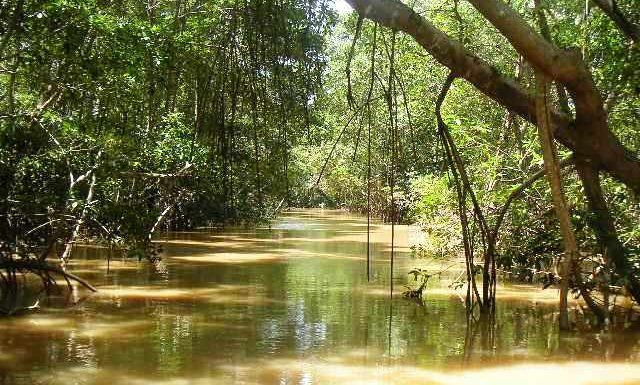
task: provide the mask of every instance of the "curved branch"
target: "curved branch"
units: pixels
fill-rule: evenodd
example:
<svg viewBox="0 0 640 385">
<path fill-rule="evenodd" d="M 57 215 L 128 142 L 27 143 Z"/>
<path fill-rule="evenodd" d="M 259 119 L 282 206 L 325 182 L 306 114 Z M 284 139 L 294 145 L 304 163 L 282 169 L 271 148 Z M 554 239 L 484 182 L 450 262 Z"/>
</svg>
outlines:
<svg viewBox="0 0 640 385">
<path fill-rule="evenodd" d="M 640 26 L 634 24 L 628 20 L 618 7 L 615 0 L 592 0 L 616 25 L 625 36 L 630 39 L 633 43 L 638 44 L 640 43 Z"/>
<path fill-rule="evenodd" d="M 77 282 L 86 288 L 93 292 L 97 292 L 97 289 L 87 281 L 71 273 L 65 271 L 60 268 L 53 266 L 43 262 L 21 261 L 11 261 L 7 260 L 0 263 L 0 269 L 23 269 L 36 272 L 38 271 L 59 274 L 68 280 L 70 279 Z"/>
<path fill-rule="evenodd" d="M 501 74 L 497 69 L 465 48 L 460 42 L 450 37 L 406 5 L 397 0 L 346 0 L 360 15 L 390 28 L 402 31 L 408 34 L 440 63 L 471 83 L 483 93 L 511 111 L 516 113 L 528 121 L 535 124 L 535 102 L 532 96 L 514 80 Z M 608 129 L 606 122 L 606 114 L 601 104 L 597 107 L 598 95 L 576 95 L 575 91 L 585 89 L 585 85 L 578 84 L 574 81 L 570 91 L 576 103 L 577 117 L 575 121 L 568 115 L 556 109 L 550 110 L 550 124 L 556 138 L 563 144 L 575 152 L 594 161 L 596 165 L 640 194 L 640 162 L 623 146 Z M 596 108 L 588 114 L 584 112 L 591 107 Z"/>
<path fill-rule="evenodd" d="M 524 191 L 545 175 L 545 169 L 543 167 L 532 175 L 515 189 L 510 194 L 498 213 L 498 216 L 490 235 L 496 239 L 501 225 L 510 206 L 520 195 Z M 559 167 L 563 168 L 572 164 L 574 160 L 572 156 L 559 161 Z"/>
</svg>

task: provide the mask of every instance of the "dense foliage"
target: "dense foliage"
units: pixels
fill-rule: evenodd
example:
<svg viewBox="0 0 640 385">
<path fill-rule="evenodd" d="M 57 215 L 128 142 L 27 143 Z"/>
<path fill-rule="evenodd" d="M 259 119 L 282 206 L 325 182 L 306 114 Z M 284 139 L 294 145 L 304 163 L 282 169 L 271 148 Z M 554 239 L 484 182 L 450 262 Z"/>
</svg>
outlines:
<svg viewBox="0 0 640 385">
<path fill-rule="evenodd" d="M 441 141 L 434 109 L 447 73 L 415 40 L 367 20 L 360 21 L 355 12 L 343 18 L 333 39 L 330 84 L 324 100 L 325 121 L 334 122 L 332 136 L 340 139 L 321 187 L 331 200 L 358 211 L 367 210 L 367 158 L 371 163 L 371 210 L 377 213 L 388 213 L 392 204 L 390 189 L 395 188 L 393 201 L 400 221 L 416 221 L 424 228 L 425 240 L 414 249 L 418 255 L 440 258 L 461 255 L 464 249 L 454 182 Z M 496 258 L 497 268 L 518 278 L 550 283 L 558 273 L 556 267 L 564 251 L 548 185 L 543 175 L 511 200 L 511 194 L 544 166 L 535 126 L 499 105 L 462 80 L 455 80 L 442 106 L 442 117 L 450 131 L 464 164 L 481 210 L 490 225 L 497 223 L 504 203 L 510 204 L 498 233 Z M 604 98 L 610 128 L 635 158 L 640 154 L 638 130 L 640 96 L 638 92 L 640 51 L 601 9 L 582 3 L 559 1 L 509 3 L 530 25 L 539 30 L 541 12 L 549 27 L 552 41 L 564 50 L 580 52 Z M 638 250 L 640 211 L 637 194 L 623 184 L 603 174 L 602 187 L 630 266 L 626 273 L 616 275 L 591 225 L 597 221 L 585 198 L 583 187 L 573 167 L 567 161 L 563 170 L 564 188 L 581 252 L 578 262 L 588 290 L 615 290 L 624 285 L 640 263 Z M 415 2 L 414 9 L 447 34 L 462 41 L 470 51 L 494 65 L 496 70 L 514 79 L 532 93 L 535 88 L 535 68 L 518 54 L 506 39 L 468 3 L 455 1 Z M 474 243 L 485 243 L 475 211 L 467 206 Z M 640 20 L 639 10 L 632 2 L 619 1 L 619 10 L 634 23 Z M 367 153 L 367 132 L 370 121 L 371 153 Z M 561 148 L 560 158 L 570 158 L 571 152 Z M 342 133 L 352 111 L 357 116 Z M 561 102 L 554 96 L 553 104 Z M 398 152 L 394 159 L 394 145 Z"/>
<path fill-rule="evenodd" d="M 231 222 L 253 222 L 269 217 L 284 205 L 341 207 L 378 216 L 393 222 L 416 222 L 424 228 L 425 241 L 415 249 L 418 255 L 450 259 L 482 247 L 476 258 L 521 278 L 551 283 L 564 250 L 549 188 L 543 177 L 526 184 L 531 175 L 543 176 L 543 156 L 535 126 L 515 110 L 504 108 L 470 83 L 456 78 L 410 36 L 377 24 L 354 12 L 338 18 L 326 0 L 150 0 L 146 1 L 14 0 L 0 2 L 0 176 L 0 236 L 4 266 L 11 273 L 17 262 L 40 262 L 55 252 L 65 264 L 73 244 L 83 237 L 120 244 L 139 257 L 153 255 L 151 236 L 162 227 L 185 228 Z M 602 9 L 581 1 L 510 1 L 517 16 L 564 51 L 579 54 L 590 72 L 608 113 L 607 127 L 626 148 L 630 160 L 640 155 L 638 124 L 640 117 L 640 50 Z M 578 273 L 572 287 L 582 293 L 617 290 L 635 280 L 640 262 L 640 209 L 634 185 L 602 172 L 602 187 L 623 251 L 625 265 L 612 266 L 607 244 L 596 231 L 601 220 L 589 206 L 581 180 L 568 160 L 563 170 L 564 189 L 579 244 Z M 492 67 L 492 75 L 506 76 L 532 95 L 536 89 L 536 68 L 513 47 L 510 40 L 469 3 L 456 0 L 431 0 L 412 3 L 416 12 Z M 577 113 L 577 94 L 567 98 L 560 84 L 549 102 L 569 116 Z M 640 21 L 640 10 L 632 0 L 620 0 L 616 10 L 633 25 Z M 568 159 L 573 153 L 561 147 L 560 156 Z M 468 270 L 476 274 L 473 260 Z"/>
<path fill-rule="evenodd" d="M 235 221 L 252 222 L 269 215 L 279 201 L 289 199 L 289 148 L 301 140 L 309 141 L 310 125 L 315 118 L 314 101 L 321 87 L 326 58 L 324 52 L 325 38 L 335 17 L 324 1 L 99 1 L 16 1 L 2 2 L 0 77 L 0 149 L 2 168 L 0 236 L 4 252 L 26 255 L 25 247 L 39 249 L 48 244 L 75 241 L 74 227 L 79 223 L 83 234 L 123 243 L 144 252 L 153 231 L 164 225 L 181 228 Z"/>
</svg>

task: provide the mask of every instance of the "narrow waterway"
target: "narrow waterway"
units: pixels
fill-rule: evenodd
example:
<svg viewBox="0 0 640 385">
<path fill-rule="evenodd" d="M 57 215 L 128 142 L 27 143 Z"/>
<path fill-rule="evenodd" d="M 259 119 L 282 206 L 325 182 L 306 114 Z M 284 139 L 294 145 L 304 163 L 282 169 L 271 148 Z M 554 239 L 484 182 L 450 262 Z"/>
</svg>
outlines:
<svg viewBox="0 0 640 385">
<path fill-rule="evenodd" d="M 374 223 L 372 237 L 372 281 L 366 282 L 366 218 L 331 210 L 300 210 L 287 212 L 269 227 L 252 230 L 199 231 L 168 234 L 159 244 L 163 246 L 162 261 L 158 265 L 114 258 L 108 263 L 106 249 L 91 247 L 77 248 L 71 270 L 97 285 L 100 292 L 90 295 L 80 290 L 71 294 L 75 306 L 63 306 L 64 298 L 54 298 L 34 315 L 0 320 L 0 384 L 348 384 L 640 384 L 640 333 L 581 332 L 561 335 L 557 332 L 556 291 L 515 284 L 500 287 L 495 325 L 488 326 L 468 324 L 462 296 L 448 286 L 460 272 L 459 264 L 411 259 L 409 248 L 411 230 L 397 225 L 393 300 L 389 298 L 390 227 Z M 435 271 L 445 270 L 442 280 L 432 278 L 422 306 L 401 297 L 405 284 L 410 283 L 407 274 L 416 265 Z"/>
</svg>

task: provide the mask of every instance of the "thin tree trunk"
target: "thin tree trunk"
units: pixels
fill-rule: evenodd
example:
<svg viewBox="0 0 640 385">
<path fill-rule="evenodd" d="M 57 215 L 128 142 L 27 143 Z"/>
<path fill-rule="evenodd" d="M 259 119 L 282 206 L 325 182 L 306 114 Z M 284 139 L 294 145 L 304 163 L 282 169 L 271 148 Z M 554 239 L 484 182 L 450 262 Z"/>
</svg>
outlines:
<svg viewBox="0 0 640 385">
<path fill-rule="evenodd" d="M 571 267 L 576 282 L 583 298 L 588 305 L 590 309 L 597 317 L 600 322 L 604 322 L 607 318 L 606 311 L 599 307 L 592 298 L 590 293 L 582 281 L 580 270 L 580 268 L 577 264 Z M 536 13 L 541 34 L 548 42 L 553 43 L 551 34 L 543 8 L 541 4 L 541 0 L 534 0 Z M 559 107 L 562 111 L 568 114 L 571 113 L 566 92 L 563 86 L 559 82 L 554 82 L 557 94 Z M 576 161 L 576 167 L 579 171 L 582 162 Z M 588 13 L 588 7 L 585 11 L 586 16 Z"/>
<path fill-rule="evenodd" d="M 483 297 L 481 300 L 477 287 L 475 276 L 473 248 L 471 236 L 469 232 L 469 223 L 466 210 L 466 195 L 469 191 L 473 204 L 474 212 L 480 219 L 483 235 L 486 227 L 479 206 L 467 177 L 464 165 L 457 152 L 453 140 L 448 131 L 448 127 L 444 121 L 441 114 L 441 107 L 452 84 L 455 79 L 455 75 L 451 73 L 446 80 L 436 102 L 436 106 L 435 110 L 438 124 L 438 132 L 441 139 L 449 167 L 452 173 L 457 194 L 466 264 L 466 269 L 468 285 L 467 290 L 467 305 L 471 311 L 473 308 L 473 295 L 474 295 L 483 312 L 489 309 L 487 306 L 488 301 L 483 303 L 483 299 L 487 299 L 488 291 L 486 295 L 483 288 Z M 485 281 L 485 276 L 483 276 L 483 284 Z"/>
<path fill-rule="evenodd" d="M 60 259 L 63 270 L 66 264 L 66 263 L 71 255 L 72 249 L 75 242 L 77 238 L 86 219 L 89 208 L 93 201 L 94 190 L 96 183 L 96 174 L 94 169 L 91 176 L 91 181 L 89 185 L 89 188 L 86 199 L 85 204 L 79 217 L 70 236 L 65 243 L 65 248 L 63 253 Z"/>
<path fill-rule="evenodd" d="M 158 216 L 155 221 L 148 233 L 147 236 L 148 241 L 151 242 L 153 234 L 160 225 L 161 225 L 165 218 L 170 212 L 177 203 L 179 201 L 180 197 L 178 197 L 174 202 L 169 204 Z"/>
<path fill-rule="evenodd" d="M 543 156 L 548 183 L 550 185 L 554 208 L 559 222 L 565 252 L 559 263 L 560 287 L 560 330 L 566 330 L 570 328 L 568 316 L 568 301 L 569 283 L 573 262 L 578 253 L 577 244 L 571 222 L 569 212 L 563 191 L 558 157 L 549 122 L 549 116 L 547 94 L 548 80 L 542 73 L 536 72 L 536 104 L 538 135 L 543 152 Z"/>
</svg>

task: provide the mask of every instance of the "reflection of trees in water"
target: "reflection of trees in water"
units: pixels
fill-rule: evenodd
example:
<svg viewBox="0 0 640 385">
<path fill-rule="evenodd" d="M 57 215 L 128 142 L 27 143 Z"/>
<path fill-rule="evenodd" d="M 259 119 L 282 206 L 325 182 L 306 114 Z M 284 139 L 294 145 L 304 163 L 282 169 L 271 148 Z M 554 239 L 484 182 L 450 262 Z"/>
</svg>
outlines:
<svg viewBox="0 0 640 385">
<path fill-rule="evenodd" d="M 402 365 L 434 370 L 453 367 L 498 365 L 534 360 L 606 359 L 619 360 L 638 358 L 640 333 L 586 333 L 562 335 L 557 332 L 555 306 L 542 303 L 534 304 L 524 295 L 521 300 L 499 300 L 493 322 L 469 322 L 463 301 L 453 296 L 425 292 L 425 304 L 421 307 L 394 295 L 393 317 L 389 326 L 388 267 L 376 265 L 377 278 L 367 284 L 364 259 L 324 258 L 324 253 L 365 256 L 365 243 L 359 242 L 308 240 L 318 236 L 296 232 L 300 237 L 291 242 L 291 234 L 276 234 L 283 242 L 273 247 L 317 252 L 319 257 L 291 258 L 285 261 L 236 264 L 177 263 L 168 257 L 166 274 L 159 274 L 150 268 L 103 270 L 90 263 L 101 258 L 97 251 L 87 251 L 87 261 L 77 261 L 109 284 L 120 284 L 123 288 L 174 289 L 187 293 L 164 299 L 156 293 L 147 297 L 103 297 L 83 304 L 81 309 L 67 311 L 68 321 L 29 330 L 24 324 L 16 324 L 14 329 L 0 330 L 0 352 L 11 346 L 29 347 L 18 366 L 8 367 L 0 360 L 1 369 L 10 368 L 16 375 L 4 381 L 8 383 L 32 383 L 50 373 L 58 373 L 69 368 L 95 367 L 102 373 L 122 367 L 139 377 L 166 377 L 213 376 L 225 371 L 231 365 L 239 368 L 265 361 L 271 362 L 323 357 L 339 360 L 344 365 Z M 210 299 L 200 293 L 219 285 L 229 286 L 229 291 L 219 292 L 212 289 Z M 399 266 L 407 269 L 414 262 L 400 260 Z M 186 248 L 182 251 L 198 254 L 199 248 Z M 266 298 L 270 301 L 241 301 L 250 298 Z M 303 379 L 297 374 L 287 373 L 288 379 Z M 62 315 L 55 313 L 49 319 L 60 320 Z M 331 236 L 320 230 L 320 236 Z M 399 270 L 397 277 L 406 274 Z"/>
<path fill-rule="evenodd" d="M 551 357 L 555 360 L 591 360 L 595 358 L 606 361 L 634 360 L 640 356 L 640 334 L 634 325 L 626 329 L 612 332 L 603 331 L 585 332 L 578 334 L 567 334 L 558 331 L 556 327 L 558 314 L 553 307 L 546 306 L 518 307 L 502 309 L 496 319 L 478 319 L 468 318 L 466 327 L 463 363 L 473 365 L 481 363 L 503 364 L 512 361 L 542 360 Z"/>
<path fill-rule="evenodd" d="M 152 351 L 157 360 L 157 366 L 160 373 L 169 374 L 178 374 L 193 357 L 193 346 L 195 342 L 193 338 L 193 323 L 192 316 L 185 314 L 171 314 L 176 310 L 164 304 L 157 306 L 152 315 L 154 322 L 153 330 L 151 333 L 152 347 Z"/>
</svg>

